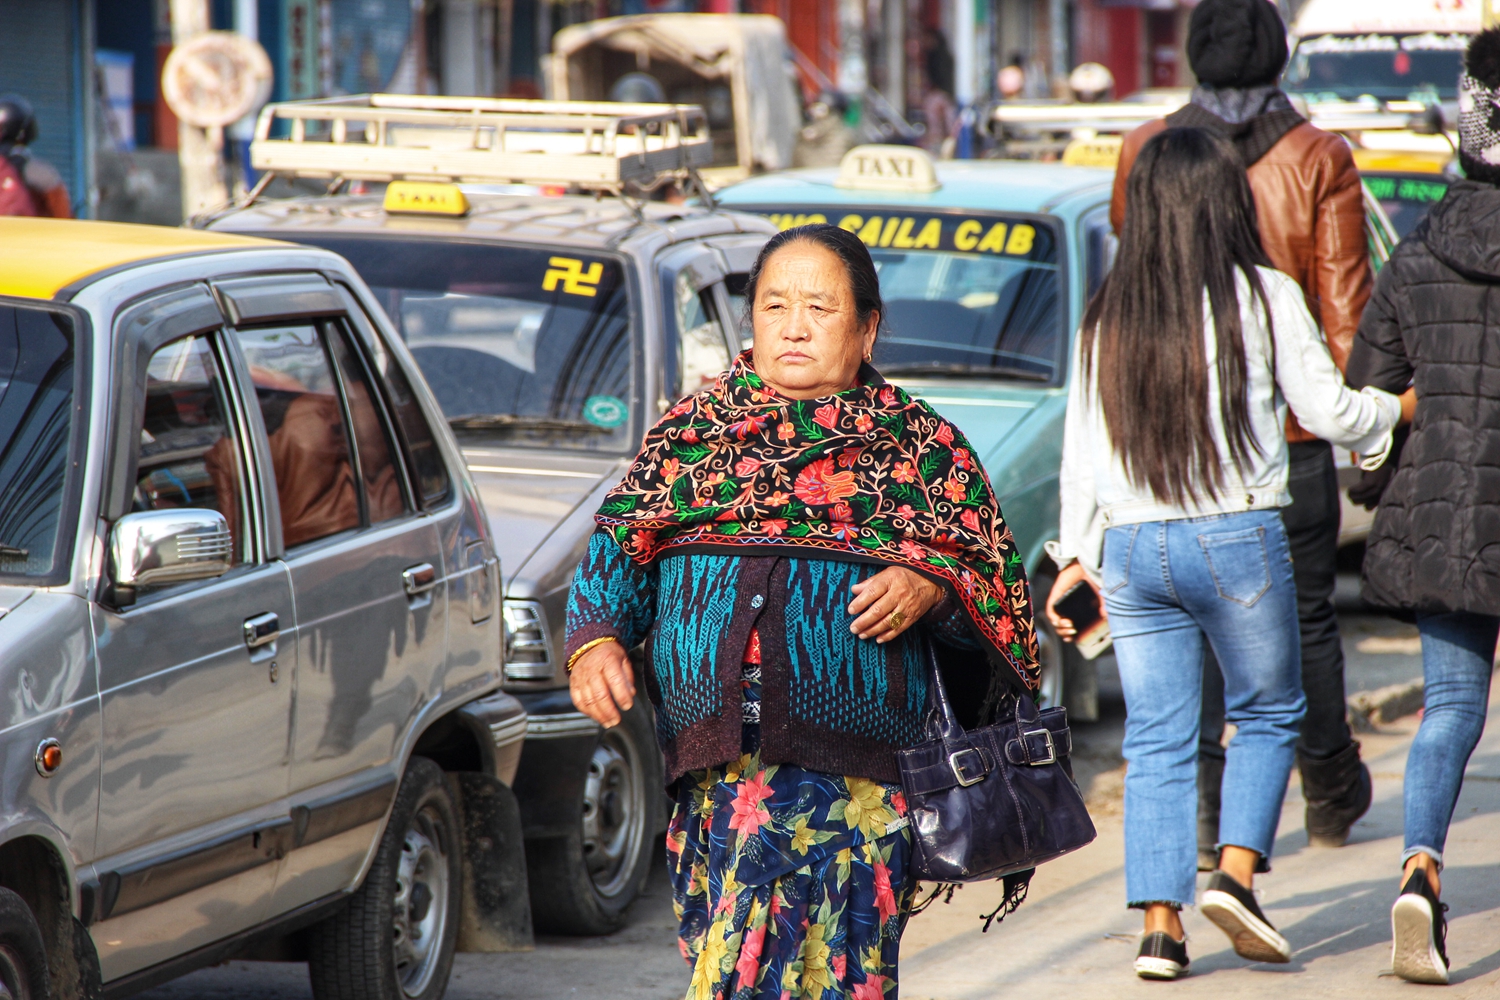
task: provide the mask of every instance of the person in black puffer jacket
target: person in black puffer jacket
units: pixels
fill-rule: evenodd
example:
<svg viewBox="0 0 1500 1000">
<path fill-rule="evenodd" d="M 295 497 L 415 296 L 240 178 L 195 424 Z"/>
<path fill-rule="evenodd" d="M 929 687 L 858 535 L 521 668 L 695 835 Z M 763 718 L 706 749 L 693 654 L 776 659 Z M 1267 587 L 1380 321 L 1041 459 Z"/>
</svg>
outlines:
<svg viewBox="0 0 1500 1000">
<path fill-rule="evenodd" d="M 1415 617 L 1421 634 L 1425 682 L 1425 712 L 1406 764 L 1404 873 L 1401 893 L 1393 909 L 1393 970 L 1408 981 L 1446 983 L 1445 924 L 1438 896 L 1444 844 L 1466 765 L 1483 731 L 1500 617 L 1500 31 L 1490 29 L 1474 37 L 1460 84 L 1460 159 L 1466 175 L 1399 246 L 1379 276 L 1350 355 L 1346 376 L 1352 387 L 1369 385 L 1400 394 L 1411 384 L 1417 400 L 1411 434 L 1380 500 L 1364 560 L 1362 595 L 1371 604 Z"/>
</svg>

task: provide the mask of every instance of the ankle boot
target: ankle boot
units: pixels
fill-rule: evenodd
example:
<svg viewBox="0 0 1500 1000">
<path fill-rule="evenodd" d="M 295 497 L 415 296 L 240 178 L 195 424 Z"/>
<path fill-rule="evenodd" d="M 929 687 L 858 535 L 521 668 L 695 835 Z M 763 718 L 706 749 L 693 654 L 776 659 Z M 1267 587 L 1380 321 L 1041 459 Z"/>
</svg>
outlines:
<svg viewBox="0 0 1500 1000">
<path fill-rule="evenodd" d="M 1359 759 L 1359 742 L 1355 741 L 1333 757 L 1317 761 L 1298 753 L 1298 761 L 1306 804 L 1305 823 L 1310 845 L 1322 847 L 1340 847 L 1346 842 L 1351 827 L 1369 808 L 1372 798 L 1372 780 L 1368 769 Z"/>
<path fill-rule="evenodd" d="M 1198 767 L 1198 861 L 1197 866 L 1199 871 L 1215 871 L 1218 866 L 1218 853 L 1217 849 L 1221 803 L 1221 788 L 1225 762 L 1222 757 L 1210 757 L 1200 755 Z"/>
</svg>

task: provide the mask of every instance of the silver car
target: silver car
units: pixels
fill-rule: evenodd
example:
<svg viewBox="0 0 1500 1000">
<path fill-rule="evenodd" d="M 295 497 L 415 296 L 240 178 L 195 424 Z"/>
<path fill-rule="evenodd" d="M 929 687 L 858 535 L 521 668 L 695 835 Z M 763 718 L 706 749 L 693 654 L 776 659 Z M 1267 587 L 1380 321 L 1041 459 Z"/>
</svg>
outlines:
<svg viewBox="0 0 1500 1000">
<path fill-rule="evenodd" d="M 33 997 L 122 996 L 234 954 L 307 960 L 318 998 L 433 998 L 443 993 L 455 949 L 498 950 L 530 943 L 518 806 L 511 789 L 527 721 L 502 684 L 498 564 L 487 518 L 460 451 L 410 357 L 354 269 L 329 252 L 221 234 L 94 223 L 7 219 L 0 221 L 0 744 L 0 995 Z"/>
</svg>

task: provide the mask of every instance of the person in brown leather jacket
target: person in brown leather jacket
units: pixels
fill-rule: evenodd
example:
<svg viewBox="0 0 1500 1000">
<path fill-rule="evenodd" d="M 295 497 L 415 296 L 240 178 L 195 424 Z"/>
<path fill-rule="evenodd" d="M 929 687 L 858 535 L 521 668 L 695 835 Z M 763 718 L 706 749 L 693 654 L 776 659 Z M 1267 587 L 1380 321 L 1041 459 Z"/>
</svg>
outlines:
<svg viewBox="0 0 1500 1000">
<path fill-rule="evenodd" d="M 1342 372 L 1372 286 L 1365 230 L 1361 181 L 1346 141 L 1307 123 L 1276 84 L 1288 54 L 1284 24 L 1269 0 L 1202 0 L 1191 15 L 1186 52 L 1199 82 L 1189 104 L 1165 118 L 1145 124 L 1125 137 L 1114 185 L 1110 220 L 1118 233 L 1126 211 L 1125 182 L 1138 152 L 1149 138 L 1168 127 L 1211 128 L 1231 138 L 1244 159 L 1255 198 L 1262 246 L 1275 267 L 1297 280 Z M 1339 519 L 1338 485 L 1331 446 L 1306 432 L 1288 416 L 1291 506 L 1282 509 L 1295 567 L 1307 712 L 1298 746 L 1309 842 L 1327 847 L 1343 845 L 1354 822 L 1369 808 L 1371 779 L 1347 725 L 1343 658 L 1336 614 L 1332 604 Z M 1224 721 L 1222 676 L 1211 658 L 1205 666 L 1203 720 L 1200 747 L 1200 867 L 1215 868 Z"/>
</svg>

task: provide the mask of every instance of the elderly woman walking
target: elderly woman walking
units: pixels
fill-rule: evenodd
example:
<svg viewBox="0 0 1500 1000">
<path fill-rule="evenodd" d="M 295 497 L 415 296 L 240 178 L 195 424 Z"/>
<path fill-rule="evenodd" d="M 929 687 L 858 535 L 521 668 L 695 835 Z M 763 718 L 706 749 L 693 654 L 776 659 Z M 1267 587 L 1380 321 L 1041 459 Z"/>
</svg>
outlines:
<svg viewBox="0 0 1500 1000">
<path fill-rule="evenodd" d="M 615 725 L 637 694 L 626 650 L 646 640 L 645 680 L 676 801 L 667 839 L 681 949 L 693 967 L 689 998 L 894 998 L 899 940 L 915 887 L 907 872 L 912 841 L 894 752 L 923 741 L 927 708 L 926 643 L 968 668 L 957 680 L 994 699 L 1007 687 L 1036 687 L 1035 640 L 1027 585 L 1018 555 L 983 472 L 962 434 L 924 404 L 885 382 L 868 363 L 883 310 L 876 271 L 863 243 L 837 226 L 816 225 L 787 230 L 768 242 L 752 270 L 747 292 L 755 343 L 713 387 L 681 401 L 651 430 L 632 468 L 596 514 L 599 527 L 573 583 L 565 641 L 575 704 L 604 725 Z"/>
</svg>

